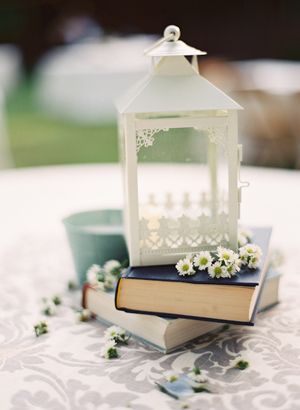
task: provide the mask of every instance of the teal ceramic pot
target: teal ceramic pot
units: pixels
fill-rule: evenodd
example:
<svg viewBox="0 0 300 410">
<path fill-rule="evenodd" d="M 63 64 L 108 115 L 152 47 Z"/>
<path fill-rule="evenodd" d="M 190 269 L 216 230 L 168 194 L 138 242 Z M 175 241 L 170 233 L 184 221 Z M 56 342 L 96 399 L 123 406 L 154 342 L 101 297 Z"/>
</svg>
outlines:
<svg viewBox="0 0 300 410">
<path fill-rule="evenodd" d="M 122 262 L 128 258 L 123 232 L 122 214 L 121 210 L 115 209 L 106 209 L 102 210 L 88 211 L 74 214 L 67 217 L 63 221 L 67 234 L 79 282 L 81 286 L 85 281 L 86 271 L 93 264 L 103 265 L 108 259 L 116 259 Z"/>
</svg>

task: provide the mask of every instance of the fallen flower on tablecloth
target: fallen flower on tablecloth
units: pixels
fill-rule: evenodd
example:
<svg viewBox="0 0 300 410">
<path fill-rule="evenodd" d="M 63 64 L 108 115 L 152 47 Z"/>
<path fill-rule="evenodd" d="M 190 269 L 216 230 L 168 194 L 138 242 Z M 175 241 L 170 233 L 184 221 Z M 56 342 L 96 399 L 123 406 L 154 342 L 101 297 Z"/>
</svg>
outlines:
<svg viewBox="0 0 300 410">
<path fill-rule="evenodd" d="M 34 330 L 36 337 L 38 337 L 49 332 L 48 325 L 46 321 L 41 321 L 35 325 L 34 326 Z"/>
</svg>

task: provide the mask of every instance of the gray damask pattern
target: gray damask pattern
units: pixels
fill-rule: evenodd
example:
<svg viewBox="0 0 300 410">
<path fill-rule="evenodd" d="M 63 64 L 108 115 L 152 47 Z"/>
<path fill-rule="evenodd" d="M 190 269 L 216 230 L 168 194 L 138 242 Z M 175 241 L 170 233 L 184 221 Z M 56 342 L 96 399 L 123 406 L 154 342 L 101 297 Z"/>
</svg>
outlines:
<svg viewBox="0 0 300 410">
<path fill-rule="evenodd" d="M 282 304 L 260 315 L 254 328 L 232 326 L 228 329 L 203 337 L 186 348 L 168 355 L 164 355 L 141 343 L 132 339 L 128 346 L 121 347 L 121 358 L 111 361 L 101 358 L 100 351 L 104 341 L 104 326 L 96 322 L 77 324 L 71 307 L 79 303 L 79 295 L 67 293 L 65 289 L 67 280 L 72 277 L 73 271 L 65 239 L 61 236 L 46 238 L 27 236 L 5 248 L 1 255 L 0 342 L 0 410 L 79 410 L 122 409 L 127 408 L 143 410 L 158 409 L 181 409 L 183 404 L 158 391 L 154 382 L 162 379 L 162 374 L 167 370 L 185 371 L 196 364 L 209 372 L 212 394 L 201 393 L 187 400 L 189 409 L 225 410 L 234 409 L 270 409 L 295 410 L 300 408 L 300 313 L 299 309 L 300 277 L 295 275 L 286 275 L 282 282 Z M 64 305 L 59 310 L 57 316 L 49 318 L 50 334 L 35 339 L 32 325 L 42 317 L 39 310 L 39 299 L 43 296 L 49 296 L 58 292 L 63 294 Z M 238 356 L 249 359 L 251 366 L 243 372 L 231 368 Z"/>
</svg>

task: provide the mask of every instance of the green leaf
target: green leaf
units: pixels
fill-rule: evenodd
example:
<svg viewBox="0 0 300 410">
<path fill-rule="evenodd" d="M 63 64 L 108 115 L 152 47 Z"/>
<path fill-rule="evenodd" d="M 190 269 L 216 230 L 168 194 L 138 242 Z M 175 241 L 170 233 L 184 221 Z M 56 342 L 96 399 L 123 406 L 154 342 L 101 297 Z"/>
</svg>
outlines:
<svg viewBox="0 0 300 410">
<path fill-rule="evenodd" d="M 241 370 L 244 370 L 249 367 L 249 362 L 244 360 L 240 360 L 236 363 L 235 367 Z"/>
<path fill-rule="evenodd" d="M 54 295 L 52 298 L 52 302 L 57 306 L 57 305 L 61 305 L 62 304 L 62 300 L 61 299 L 58 295 Z"/>
<path fill-rule="evenodd" d="M 69 291 L 73 291 L 77 289 L 78 287 L 75 281 L 71 280 L 69 280 L 67 286 Z"/>
</svg>

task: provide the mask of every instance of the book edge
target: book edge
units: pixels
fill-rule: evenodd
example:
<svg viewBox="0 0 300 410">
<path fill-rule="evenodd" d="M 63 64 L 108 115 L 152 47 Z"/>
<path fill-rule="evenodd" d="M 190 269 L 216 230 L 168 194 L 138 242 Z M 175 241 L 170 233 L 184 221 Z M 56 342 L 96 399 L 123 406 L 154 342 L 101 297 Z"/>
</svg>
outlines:
<svg viewBox="0 0 300 410">
<path fill-rule="evenodd" d="M 244 325 L 253 326 L 254 324 L 253 322 L 249 321 L 238 321 L 222 319 L 214 318 L 209 317 L 209 318 L 197 316 L 182 315 L 176 314 L 166 314 L 162 312 L 154 312 L 138 310 L 118 307 L 115 305 L 116 309 L 120 311 L 123 311 L 129 313 L 134 313 L 139 314 L 150 315 L 159 316 L 163 318 L 169 318 L 174 319 L 178 318 L 194 320 L 203 321 L 213 322 L 224 323 L 240 325 Z"/>
<path fill-rule="evenodd" d="M 261 297 L 265 284 L 266 280 L 266 276 L 269 268 L 270 260 L 270 244 L 271 240 L 272 228 L 269 233 L 269 239 L 268 244 L 267 253 L 265 257 L 264 268 L 261 273 L 260 279 L 261 283 L 258 295 L 255 304 L 251 317 L 250 321 L 254 323 L 258 310 Z"/>
</svg>

